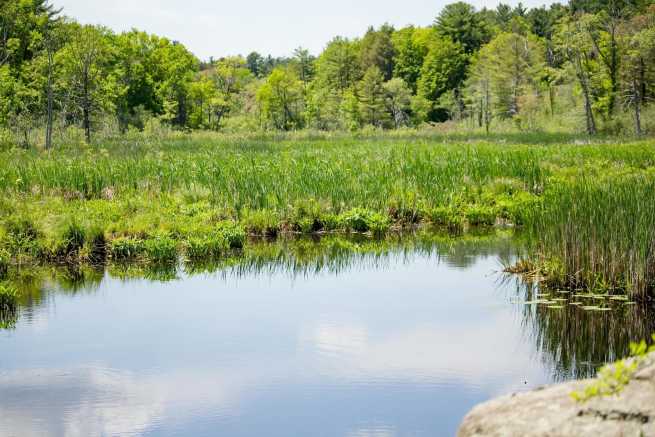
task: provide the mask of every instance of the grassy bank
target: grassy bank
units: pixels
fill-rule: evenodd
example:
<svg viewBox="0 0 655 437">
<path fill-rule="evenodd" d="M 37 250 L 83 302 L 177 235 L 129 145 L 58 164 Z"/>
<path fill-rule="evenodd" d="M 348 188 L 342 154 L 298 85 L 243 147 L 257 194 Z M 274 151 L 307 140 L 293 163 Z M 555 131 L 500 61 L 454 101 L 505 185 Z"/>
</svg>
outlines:
<svg viewBox="0 0 655 437">
<path fill-rule="evenodd" d="M 437 226 L 459 234 L 466 229 L 508 223 L 525 226 L 533 238 L 531 263 L 555 282 L 576 287 L 592 286 L 646 295 L 652 292 L 655 276 L 651 249 L 655 233 L 652 226 L 652 185 L 655 178 L 655 146 L 649 141 L 621 143 L 611 139 L 600 139 L 595 142 L 563 135 L 538 135 L 477 138 L 415 134 L 363 137 L 312 135 L 234 137 L 203 134 L 158 137 L 138 135 L 96 146 L 44 152 L 15 150 L 0 152 L 0 247 L 11 262 L 135 260 L 155 263 L 172 262 L 181 256 L 190 259 L 212 258 L 244 245 L 247 235 L 274 236 L 281 233 L 360 233 L 383 234 L 392 229 L 422 225 Z"/>
</svg>

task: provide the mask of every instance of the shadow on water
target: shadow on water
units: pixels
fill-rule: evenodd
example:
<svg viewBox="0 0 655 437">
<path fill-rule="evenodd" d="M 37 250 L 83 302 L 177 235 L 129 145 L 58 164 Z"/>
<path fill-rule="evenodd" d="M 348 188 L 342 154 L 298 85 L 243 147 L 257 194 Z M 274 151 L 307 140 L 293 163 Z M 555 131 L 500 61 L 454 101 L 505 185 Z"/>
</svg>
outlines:
<svg viewBox="0 0 655 437">
<path fill-rule="evenodd" d="M 557 381 L 588 378 L 595 376 L 597 369 L 606 364 L 630 355 L 630 344 L 649 338 L 655 330 L 655 308 L 646 304 L 627 305 L 620 301 L 610 304 L 611 311 L 585 311 L 578 302 L 586 300 L 565 295 L 567 300 L 552 308 L 547 305 L 537 304 L 521 304 L 520 302 L 539 300 L 542 292 L 549 293 L 535 284 L 522 281 L 519 277 L 503 274 L 500 280 L 504 287 L 512 291 L 512 300 L 516 302 L 524 337 L 532 344 L 547 368 L 553 369 L 553 379 Z"/>
<path fill-rule="evenodd" d="M 214 260 L 165 265 L 110 264 L 102 267 L 76 266 L 23 269 L 11 272 L 9 280 L 20 292 L 18 311 L 0 313 L 0 329 L 13 329 L 20 318 L 31 319 L 38 308 L 46 306 L 55 294 L 94 293 L 106 278 L 128 281 L 177 281 L 197 275 L 216 275 L 222 279 L 283 274 L 294 278 L 325 274 L 338 275 L 343 272 L 361 269 L 386 269 L 393 262 L 410 263 L 417 258 L 431 256 L 451 268 L 465 270 L 481 259 L 491 257 L 497 260 L 498 272 L 521 251 L 521 240 L 502 232 L 472 234 L 456 237 L 430 232 L 418 232 L 414 234 L 391 235 L 381 240 L 364 236 L 324 236 L 250 241 L 246 248 L 229 256 Z M 524 337 L 532 344 L 546 366 L 554 371 L 553 379 L 560 380 L 593 376 L 598 366 L 629 354 L 629 343 L 648 337 L 655 331 L 654 309 L 639 305 L 623 306 L 611 312 L 587 312 L 578 307 L 565 305 L 563 309 L 555 310 L 539 305 L 518 305 Z M 498 273 L 498 288 L 506 290 L 515 299 L 533 299 L 539 291 L 538 287 Z"/>
<path fill-rule="evenodd" d="M 529 336 L 546 361 L 547 366 L 554 369 L 554 376 L 556 380 L 587 378 L 594 376 L 597 369 L 604 364 L 628 356 L 630 352 L 629 343 L 649 338 L 655 330 L 655 309 L 639 305 L 623 306 L 618 304 L 609 312 L 584 311 L 580 307 L 568 305 L 561 309 L 553 310 L 543 306 L 524 306 L 523 317 L 524 332 Z"/>
</svg>

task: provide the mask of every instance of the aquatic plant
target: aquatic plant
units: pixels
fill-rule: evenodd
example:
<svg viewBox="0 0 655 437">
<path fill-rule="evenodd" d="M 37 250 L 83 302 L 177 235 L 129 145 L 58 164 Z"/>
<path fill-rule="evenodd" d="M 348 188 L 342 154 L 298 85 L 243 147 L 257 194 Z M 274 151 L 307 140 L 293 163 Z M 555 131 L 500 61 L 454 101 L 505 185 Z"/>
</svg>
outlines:
<svg viewBox="0 0 655 437">
<path fill-rule="evenodd" d="M 6 283 L 0 282 L 0 312 L 14 311 L 16 309 L 17 303 L 18 294 L 15 288 Z"/>
<path fill-rule="evenodd" d="M 584 175 L 551 185 L 544 195 L 543 201 L 538 208 L 532 210 L 526 226 L 530 234 L 532 243 L 532 255 L 543 271 L 546 266 L 556 261 L 561 268 L 543 272 L 546 279 L 552 284 L 565 287 L 626 292 L 642 298 L 652 293 L 655 286 L 655 173 L 651 171 L 637 171 L 632 174 L 617 173 L 592 178 Z"/>
<path fill-rule="evenodd" d="M 0 248 L 0 279 L 1 279 L 5 278 L 8 272 L 10 259 L 10 254 L 4 249 Z"/>
</svg>

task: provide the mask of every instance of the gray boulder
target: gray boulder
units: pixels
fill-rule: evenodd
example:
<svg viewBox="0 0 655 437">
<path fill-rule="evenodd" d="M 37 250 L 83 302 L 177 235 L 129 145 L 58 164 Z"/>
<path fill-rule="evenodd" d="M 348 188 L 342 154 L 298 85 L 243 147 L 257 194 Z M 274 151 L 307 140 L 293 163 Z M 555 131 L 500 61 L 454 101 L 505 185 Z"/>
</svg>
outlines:
<svg viewBox="0 0 655 437">
<path fill-rule="evenodd" d="M 489 436 L 556 436 L 560 437 L 597 436 L 655 436 L 655 354 L 652 354 L 642 361 L 628 384 L 619 394 L 603 397 L 594 397 L 585 402 L 577 402 L 570 396 L 573 391 L 580 391 L 595 380 L 577 381 L 549 386 L 532 391 L 504 396 L 476 406 L 464 419 L 458 432 L 458 437 Z"/>
</svg>

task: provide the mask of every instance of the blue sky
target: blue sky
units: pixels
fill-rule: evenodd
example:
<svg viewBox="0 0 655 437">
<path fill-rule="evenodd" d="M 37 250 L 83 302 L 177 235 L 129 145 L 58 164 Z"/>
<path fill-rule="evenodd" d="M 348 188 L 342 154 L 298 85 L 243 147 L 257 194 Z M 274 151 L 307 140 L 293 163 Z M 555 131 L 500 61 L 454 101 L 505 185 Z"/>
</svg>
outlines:
<svg viewBox="0 0 655 437">
<path fill-rule="evenodd" d="M 289 55 L 297 46 L 303 46 L 315 54 L 319 53 L 328 41 L 336 35 L 351 37 L 362 35 L 369 25 L 378 25 L 388 22 L 398 27 L 409 24 L 424 25 L 431 23 L 440 10 L 449 1 L 437 0 L 430 1 L 422 0 L 338 0 L 320 1 L 292 0 L 74 0 L 53 0 L 54 5 L 64 8 L 64 13 L 83 23 L 103 24 L 117 31 L 128 30 L 134 27 L 171 38 L 181 42 L 202 59 L 238 54 L 246 54 L 253 50 L 276 56 Z M 485 6 L 493 9 L 499 2 L 470 1 L 478 8 Z M 544 0 L 526 0 L 523 4 L 531 7 L 551 3 Z M 514 6 L 518 1 L 504 1 Z"/>
</svg>

